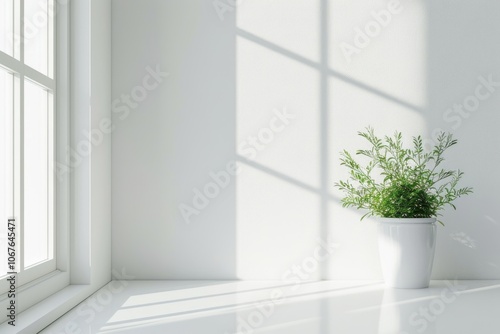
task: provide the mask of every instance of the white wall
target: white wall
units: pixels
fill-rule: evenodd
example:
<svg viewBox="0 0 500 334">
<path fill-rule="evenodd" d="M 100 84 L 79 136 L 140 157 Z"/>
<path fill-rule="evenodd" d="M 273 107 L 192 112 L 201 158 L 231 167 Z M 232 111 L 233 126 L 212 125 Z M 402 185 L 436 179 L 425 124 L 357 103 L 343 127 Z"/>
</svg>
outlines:
<svg viewBox="0 0 500 334">
<path fill-rule="evenodd" d="M 446 211 L 443 218 L 447 226 L 440 229 L 433 278 L 500 278 L 500 246 L 492 236 L 500 234 L 500 213 L 494 204 L 499 178 L 493 169 L 500 158 L 495 149 L 500 138 L 494 131 L 500 116 L 494 109 L 500 98 L 500 92 L 494 91 L 470 115 L 446 110 L 474 95 L 481 76 L 500 80 L 500 48 L 491 42 L 500 29 L 494 14 L 500 5 L 485 0 L 479 5 L 463 1 L 371 1 L 323 0 L 307 1 L 263 0 L 243 1 L 235 10 L 229 5 L 215 9 L 212 1 L 113 0 L 112 83 L 115 102 L 113 144 L 113 268 L 124 268 L 136 278 L 202 278 L 283 279 L 292 281 L 294 276 L 289 270 L 298 265 L 311 273 L 299 274 L 306 278 L 359 279 L 381 279 L 376 242 L 376 226 L 372 220 L 358 222 L 362 213 L 341 207 L 333 183 L 347 174 L 338 165 L 338 152 L 344 148 L 355 150 L 362 142 L 355 133 L 370 124 L 381 134 L 389 134 L 397 129 L 409 136 L 422 134 L 431 141 L 434 128 L 453 131 L 461 143 L 449 156 L 449 165 L 466 171 L 465 184 L 475 187 L 475 195 L 459 200 L 457 212 Z M 148 69 L 158 67 L 170 75 L 141 97 Z M 312 257 L 328 235 L 336 250 L 316 268 Z M 194 195 L 195 190 L 221 192 L 204 201 Z M 236 160 L 239 171 L 235 177 L 223 171 Z M 358 37 L 357 29 L 370 29 L 368 38 Z M 221 187 L 213 183 L 211 173 L 219 174 Z M 126 95 L 136 95 L 127 108 Z"/>
<path fill-rule="evenodd" d="M 225 161 L 233 158 L 235 147 L 235 50 L 234 21 L 220 22 L 209 1 L 169 1 L 159 0 L 137 1 L 113 1 L 113 97 L 115 104 L 113 143 L 113 266 L 117 269 L 124 268 L 135 278 L 235 278 L 235 187 L 232 183 L 196 223 L 189 225 L 184 224 L 177 208 L 178 204 L 190 198 L 192 188 L 208 181 L 208 171 L 220 169 Z M 147 97 L 138 96 L 137 105 L 128 106 L 121 99 L 122 95 L 139 94 L 146 78 Z M 155 81 L 146 68 L 170 73 L 167 77 L 161 77 L 162 82 Z"/>
</svg>

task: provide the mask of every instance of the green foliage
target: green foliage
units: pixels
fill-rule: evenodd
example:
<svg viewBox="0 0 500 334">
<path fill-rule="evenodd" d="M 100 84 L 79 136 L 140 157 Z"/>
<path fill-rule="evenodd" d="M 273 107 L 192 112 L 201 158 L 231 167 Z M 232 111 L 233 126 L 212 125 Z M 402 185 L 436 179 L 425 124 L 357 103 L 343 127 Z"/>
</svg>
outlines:
<svg viewBox="0 0 500 334">
<path fill-rule="evenodd" d="M 456 209 L 453 203 L 459 197 L 472 193 L 472 187 L 457 188 L 457 186 L 464 173 L 459 170 L 447 170 L 439 167 L 444 160 L 443 153 L 458 142 L 451 134 L 441 133 L 437 139 L 437 143 L 430 152 L 425 152 L 421 136 L 413 137 L 413 148 L 409 149 L 403 147 L 402 133 L 396 132 L 393 137 L 386 136 L 382 139 L 377 137 L 372 128 L 367 128 L 365 132 L 357 133 L 371 144 L 371 148 L 367 150 L 357 150 L 356 155 L 363 156 L 369 161 L 365 166 L 361 166 L 347 150 L 341 152 L 341 164 L 349 169 L 350 176 L 348 180 L 342 180 L 334 185 L 346 194 L 342 201 L 343 207 L 352 207 L 369 210 L 362 218 L 369 216 L 375 216 L 391 218 L 428 218 L 440 216 L 440 212 L 447 204 Z"/>
</svg>

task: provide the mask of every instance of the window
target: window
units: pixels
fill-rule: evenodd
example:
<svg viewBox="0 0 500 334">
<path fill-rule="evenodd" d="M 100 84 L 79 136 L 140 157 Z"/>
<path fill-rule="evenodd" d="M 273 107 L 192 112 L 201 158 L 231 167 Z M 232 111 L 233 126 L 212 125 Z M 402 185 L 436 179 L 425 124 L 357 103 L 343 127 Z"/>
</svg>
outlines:
<svg viewBox="0 0 500 334">
<path fill-rule="evenodd" d="M 55 182 L 53 165 L 55 157 L 55 92 L 56 83 L 54 70 L 55 30 L 54 0 L 1 0 L 0 6 L 0 197 L 0 293 L 7 291 L 6 273 L 11 271 L 7 266 L 7 219 L 14 217 L 16 228 L 16 259 L 17 285 L 22 285 L 51 272 L 56 269 L 55 252 Z"/>
</svg>

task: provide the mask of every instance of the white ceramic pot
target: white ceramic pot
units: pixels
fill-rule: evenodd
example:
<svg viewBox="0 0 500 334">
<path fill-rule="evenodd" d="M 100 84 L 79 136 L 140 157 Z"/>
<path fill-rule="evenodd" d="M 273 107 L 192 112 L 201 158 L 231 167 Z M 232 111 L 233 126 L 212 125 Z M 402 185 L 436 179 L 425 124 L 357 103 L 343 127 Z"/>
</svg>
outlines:
<svg viewBox="0 0 500 334">
<path fill-rule="evenodd" d="M 380 259 L 383 274 L 385 282 L 388 287 L 399 288 L 425 288 L 429 286 L 435 250 L 436 236 L 437 229 L 436 228 L 436 218 L 378 218 L 378 239 Z"/>
</svg>

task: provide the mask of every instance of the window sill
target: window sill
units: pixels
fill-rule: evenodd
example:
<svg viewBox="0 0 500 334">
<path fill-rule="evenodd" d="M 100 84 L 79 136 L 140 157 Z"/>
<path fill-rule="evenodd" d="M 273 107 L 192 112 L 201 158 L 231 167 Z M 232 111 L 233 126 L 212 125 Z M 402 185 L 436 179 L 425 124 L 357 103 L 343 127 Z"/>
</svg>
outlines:
<svg viewBox="0 0 500 334">
<path fill-rule="evenodd" d="M 0 332 L 3 334 L 17 333 L 22 334 L 30 334 L 37 333 L 77 305 L 101 287 L 97 287 L 90 285 L 69 285 L 59 291 L 50 293 L 48 297 L 24 311 L 16 315 L 15 327 L 10 325 L 6 322 L 0 323 Z M 19 293 L 34 293 L 29 288 Z M 68 274 L 60 272 L 55 277 L 63 278 L 61 277 Z M 3 304 L 9 300 L 3 300 L 0 302 L 2 309 L 6 309 Z M 37 288 L 41 287 L 40 283 Z"/>
</svg>

